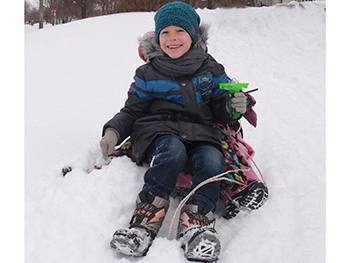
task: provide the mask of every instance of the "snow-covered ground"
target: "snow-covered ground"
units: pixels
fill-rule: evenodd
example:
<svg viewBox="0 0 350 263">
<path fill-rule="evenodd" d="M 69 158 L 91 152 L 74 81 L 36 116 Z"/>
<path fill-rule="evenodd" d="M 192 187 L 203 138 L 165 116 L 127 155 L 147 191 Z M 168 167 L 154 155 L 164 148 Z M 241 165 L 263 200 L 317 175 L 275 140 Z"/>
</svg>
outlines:
<svg viewBox="0 0 350 263">
<path fill-rule="evenodd" d="M 128 262 L 173 263 L 186 262 L 177 240 L 167 238 L 170 221 L 179 200 L 173 200 L 163 228 L 146 257 L 137 260 L 121 257 L 109 248 L 109 242 L 115 229 L 126 226 L 133 210 L 136 196 L 142 185 L 142 177 L 146 168 L 137 166 L 125 157 L 113 160 L 111 164 L 88 174 L 82 169 L 90 157 L 95 158 L 99 157 L 99 144 L 102 126 L 122 107 L 135 70 L 142 62 L 137 54 L 137 38 L 153 28 L 153 13 L 127 13 L 87 19 L 53 27 L 47 26 L 42 30 L 28 25 L 25 29 L 25 263 L 91 263 Z M 257 101 L 258 127 L 254 128 L 244 123 L 245 139 L 256 151 L 255 160 L 263 174 L 270 191 L 269 200 L 261 209 L 230 220 L 219 218 L 216 224 L 222 243 L 222 251 L 219 262 L 256 263 L 304 263 L 325 262 L 325 45 L 325 29 L 326 13 L 324 1 L 303 3 L 303 8 L 293 1 L 292 7 L 280 6 L 261 8 L 198 10 L 203 22 L 210 23 L 209 52 L 225 67 L 228 74 L 243 82 L 249 82 L 251 88 L 259 87 L 259 91 L 253 94 Z M 63 179 L 60 168 L 71 162 L 79 165 Z"/>
</svg>

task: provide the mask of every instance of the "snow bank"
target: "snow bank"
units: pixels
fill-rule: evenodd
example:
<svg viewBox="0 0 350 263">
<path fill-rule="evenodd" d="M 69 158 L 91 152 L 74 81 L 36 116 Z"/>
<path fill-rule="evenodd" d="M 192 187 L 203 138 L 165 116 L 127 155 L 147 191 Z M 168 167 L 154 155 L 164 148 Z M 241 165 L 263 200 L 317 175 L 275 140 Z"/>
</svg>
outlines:
<svg viewBox="0 0 350 263">
<path fill-rule="evenodd" d="M 177 240 L 167 239 L 170 221 L 179 200 L 172 200 L 170 209 L 164 225 L 147 256 L 138 260 L 125 258 L 115 254 L 109 247 L 111 236 L 116 229 L 127 225 L 134 207 L 135 198 L 142 185 L 142 177 L 146 168 L 137 166 L 126 158 L 114 159 L 110 165 L 86 174 L 83 169 L 90 160 L 99 157 L 99 141 L 103 124 L 122 107 L 135 70 L 142 62 L 137 55 L 137 38 L 153 28 L 153 13 L 128 13 L 92 18 L 38 30 L 34 27 L 26 26 L 25 31 L 25 259 L 27 263 L 128 262 L 186 262 Z M 270 199 L 260 210 L 229 220 L 218 218 L 216 226 L 221 238 L 223 250 L 219 262 L 325 262 L 325 1 L 303 3 L 303 8 L 294 2 L 291 8 L 284 6 L 261 8 L 198 10 L 203 22 L 210 24 L 209 52 L 224 65 L 228 74 L 243 82 L 249 82 L 251 88 L 259 87 L 259 91 L 253 94 L 257 101 L 258 125 L 256 129 L 244 124 L 245 138 L 256 150 L 255 160 L 262 172 L 270 190 Z M 63 179 L 60 171 L 63 166 L 72 162 L 79 165 Z"/>
</svg>

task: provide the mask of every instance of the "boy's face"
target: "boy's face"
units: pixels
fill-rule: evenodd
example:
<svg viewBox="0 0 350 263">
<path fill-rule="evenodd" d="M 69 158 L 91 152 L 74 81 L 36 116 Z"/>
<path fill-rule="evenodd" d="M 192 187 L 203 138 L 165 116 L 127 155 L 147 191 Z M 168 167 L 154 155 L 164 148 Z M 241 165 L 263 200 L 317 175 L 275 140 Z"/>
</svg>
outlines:
<svg viewBox="0 0 350 263">
<path fill-rule="evenodd" d="M 159 35 L 159 40 L 160 46 L 163 52 L 167 54 L 170 58 L 175 59 L 179 58 L 189 51 L 190 47 L 191 49 L 192 40 L 190 36 L 187 32 L 187 31 L 180 27 L 176 26 L 168 26 L 161 30 L 160 34 Z"/>
</svg>

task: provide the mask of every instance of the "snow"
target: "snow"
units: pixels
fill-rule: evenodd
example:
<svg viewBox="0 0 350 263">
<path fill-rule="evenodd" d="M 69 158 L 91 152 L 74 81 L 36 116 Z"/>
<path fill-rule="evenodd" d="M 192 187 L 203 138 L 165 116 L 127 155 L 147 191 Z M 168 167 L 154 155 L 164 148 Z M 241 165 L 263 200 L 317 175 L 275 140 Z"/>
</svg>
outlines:
<svg viewBox="0 0 350 263">
<path fill-rule="evenodd" d="M 43 30 L 25 25 L 25 263 L 126 262 L 186 262 L 178 241 L 167 237 L 172 216 L 179 201 L 173 199 L 164 225 L 146 257 L 137 260 L 122 257 L 109 248 L 109 242 L 114 231 L 118 228 L 127 226 L 134 207 L 135 199 L 142 186 L 142 177 L 147 167 L 139 167 L 124 157 L 115 159 L 101 170 L 94 170 L 88 174 L 83 170 L 87 163 L 99 157 L 99 144 L 102 126 L 123 106 L 135 69 L 143 63 L 137 55 L 137 37 L 154 28 L 153 19 L 154 13 L 127 13 L 87 19 L 53 27 L 46 25 Z M 252 94 L 257 101 L 258 127 L 254 128 L 244 122 L 245 139 L 256 151 L 255 160 L 263 174 L 269 188 L 270 196 L 266 204 L 260 209 L 230 220 L 219 218 L 215 224 L 222 243 L 222 252 L 218 262 L 287 262 L 325 262 L 325 28 L 326 14 L 324 1 L 304 2 L 302 7 L 295 2 L 290 3 L 292 7 L 278 6 L 259 8 L 198 10 L 203 22 L 210 24 L 209 52 L 226 68 L 227 73 L 241 81 L 250 83 L 250 88 L 259 87 L 259 91 Z M 64 178 L 61 174 L 62 167 L 73 162 L 77 167 Z"/>
</svg>

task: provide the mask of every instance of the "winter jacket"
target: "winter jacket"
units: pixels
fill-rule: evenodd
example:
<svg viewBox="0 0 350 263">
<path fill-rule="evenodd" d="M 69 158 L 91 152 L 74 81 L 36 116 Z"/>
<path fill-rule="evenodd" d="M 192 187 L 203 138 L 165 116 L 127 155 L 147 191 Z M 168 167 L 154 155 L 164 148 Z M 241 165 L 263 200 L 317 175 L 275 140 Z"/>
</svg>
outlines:
<svg viewBox="0 0 350 263">
<path fill-rule="evenodd" d="M 233 121 L 227 111 L 228 92 L 219 89 L 219 83 L 225 83 L 228 79 L 223 66 L 215 61 L 209 54 L 197 71 L 193 74 L 176 78 L 171 76 L 167 76 L 156 70 L 152 63 L 153 56 L 164 55 L 154 40 L 143 44 L 151 62 L 138 68 L 134 77 L 134 82 L 129 96 L 123 108 L 110 120 L 103 126 L 103 136 L 107 129 L 112 129 L 118 133 L 119 137 L 118 145 L 130 135 L 133 143 L 133 153 L 137 164 L 141 165 L 145 157 L 145 152 L 154 139 L 161 135 L 171 134 L 188 143 L 197 142 L 207 142 L 221 149 L 220 132 L 218 124 L 226 124 Z M 207 34 L 207 28 L 202 27 L 200 33 L 200 39 L 193 48 L 206 48 Z"/>
</svg>

